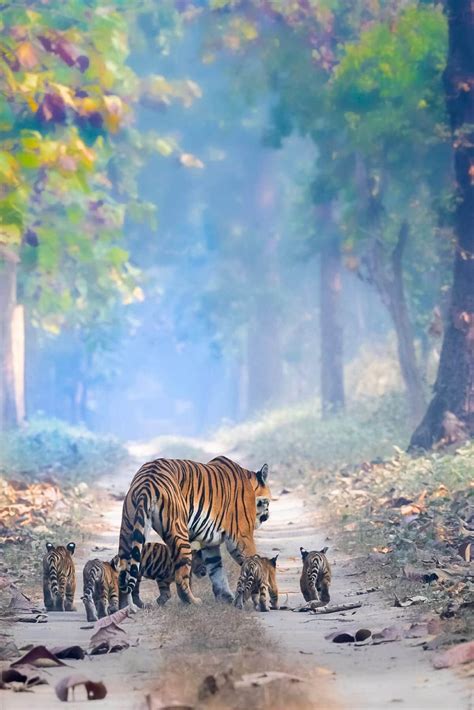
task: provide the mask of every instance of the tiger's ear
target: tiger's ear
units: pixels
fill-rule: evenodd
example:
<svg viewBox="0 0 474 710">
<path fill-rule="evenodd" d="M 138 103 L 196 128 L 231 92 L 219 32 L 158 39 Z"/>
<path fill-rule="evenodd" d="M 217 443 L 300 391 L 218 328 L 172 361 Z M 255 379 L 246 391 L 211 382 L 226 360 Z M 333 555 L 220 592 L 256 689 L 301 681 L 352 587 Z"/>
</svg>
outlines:
<svg viewBox="0 0 474 710">
<path fill-rule="evenodd" d="M 263 486 L 265 485 L 268 477 L 268 464 L 265 463 L 261 468 L 256 474 L 258 482 Z"/>
<path fill-rule="evenodd" d="M 75 543 L 71 542 L 67 544 L 67 549 L 70 554 L 73 555 L 75 550 Z"/>
<path fill-rule="evenodd" d="M 111 559 L 110 564 L 112 568 L 114 571 L 118 571 L 119 567 L 120 557 L 118 554 Z"/>
<path fill-rule="evenodd" d="M 302 547 L 300 547 L 300 551 L 303 562 L 305 560 L 309 553 L 307 550 Z"/>
<path fill-rule="evenodd" d="M 270 562 L 272 566 L 276 568 L 276 563 L 279 555 L 277 554 L 276 556 L 270 559 Z"/>
<path fill-rule="evenodd" d="M 321 550 L 320 549 L 320 553 L 325 554 L 326 554 L 329 548 L 327 546 L 325 547 Z"/>
<path fill-rule="evenodd" d="M 48 552 L 54 550 L 54 545 L 52 543 L 48 542 L 46 542 L 46 548 Z"/>
</svg>

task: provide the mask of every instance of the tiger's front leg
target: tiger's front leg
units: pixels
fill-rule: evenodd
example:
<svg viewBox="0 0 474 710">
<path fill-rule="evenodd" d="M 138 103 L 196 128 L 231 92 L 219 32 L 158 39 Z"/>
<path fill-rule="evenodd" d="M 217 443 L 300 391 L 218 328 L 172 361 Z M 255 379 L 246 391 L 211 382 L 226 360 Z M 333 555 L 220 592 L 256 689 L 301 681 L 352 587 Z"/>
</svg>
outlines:
<svg viewBox="0 0 474 710">
<path fill-rule="evenodd" d="M 206 566 L 206 570 L 211 580 L 213 592 L 216 599 L 231 604 L 234 598 L 229 586 L 228 580 L 223 567 L 220 546 L 211 546 L 213 547 L 203 548 L 202 552 L 204 561 Z"/>
</svg>

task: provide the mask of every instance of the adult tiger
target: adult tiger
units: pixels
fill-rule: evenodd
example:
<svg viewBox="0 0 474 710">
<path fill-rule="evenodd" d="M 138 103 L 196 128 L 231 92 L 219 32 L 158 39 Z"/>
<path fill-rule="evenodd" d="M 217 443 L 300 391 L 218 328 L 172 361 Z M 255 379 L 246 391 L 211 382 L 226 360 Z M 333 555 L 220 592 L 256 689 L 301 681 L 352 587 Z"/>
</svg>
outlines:
<svg viewBox="0 0 474 710">
<path fill-rule="evenodd" d="M 184 460 L 162 458 L 144 464 L 135 475 L 124 500 L 119 543 L 119 583 L 122 606 L 128 603 L 133 607 L 131 596 L 138 578 L 141 555 L 148 531 L 152 527 L 169 547 L 175 571 L 175 581 L 179 597 L 187 603 L 201 603 L 193 594 L 190 585 L 191 563 L 191 542 L 202 548 L 203 556 L 216 598 L 232 603 L 233 598 L 222 564 L 220 545 L 225 541 L 230 554 L 241 565 L 244 556 L 255 554 L 254 529 L 268 517 L 268 508 L 271 495 L 267 484 L 268 468 L 266 464 L 257 472 L 248 470 L 221 455 L 205 464 Z"/>
</svg>

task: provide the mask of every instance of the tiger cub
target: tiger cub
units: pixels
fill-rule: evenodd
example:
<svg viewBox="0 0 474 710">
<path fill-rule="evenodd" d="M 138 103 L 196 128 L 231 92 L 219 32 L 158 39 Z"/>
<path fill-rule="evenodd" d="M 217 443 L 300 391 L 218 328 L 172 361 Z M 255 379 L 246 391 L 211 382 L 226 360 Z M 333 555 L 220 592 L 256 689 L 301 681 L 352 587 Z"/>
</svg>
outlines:
<svg viewBox="0 0 474 710">
<path fill-rule="evenodd" d="M 43 557 L 43 586 L 44 604 L 47 611 L 75 611 L 74 602 L 74 598 L 76 586 L 75 566 L 72 557 L 75 550 L 75 543 L 69 542 L 66 547 L 60 546 L 55 547 L 52 543 L 46 542 L 46 549 L 47 551 Z"/>
<path fill-rule="evenodd" d="M 82 599 L 85 607 L 87 617 L 87 621 L 91 622 L 117 611 L 119 606 L 118 587 L 118 572 L 116 568 L 119 559 L 117 555 L 110 562 L 102 561 L 98 559 L 89 560 L 84 567 L 83 572 L 83 595 Z"/>
<path fill-rule="evenodd" d="M 144 605 L 139 595 L 140 581 L 144 578 L 156 581 L 160 592 L 160 594 L 156 600 L 157 604 L 161 606 L 165 604 L 171 597 L 170 586 L 175 580 L 175 570 L 168 547 L 162 543 L 145 543 L 143 546 L 139 573 L 132 597 L 133 601 L 141 609 Z M 201 578 L 206 575 L 206 566 L 203 560 L 203 555 L 201 550 L 192 550 L 192 560 L 191 573 Z"/>
<path fill-rule="evenodd" d="M 257 554 L 252 556 L 245 558 L 241 568 L 234 600 L 234 605 L 241 610 L 251 595 L 255 610 L 256 608 L 263 612 L 268 612 L 267 595 L 268 590 L 272 609 L 278 609 L 278 590 L 276 580 L 276 563 L 278 555 L 270 559 Z"/>
<path fill-rule="evenodd" d="M 330 600 L 329 587 L 331 581 L 331 569 L 326 554 L 328 547 L 324 547 L 321 551 L 308 551 L 300 547 L 301 556 L 303 561 L 303 567 L 300 582 L 301 591 L 304 597 L 307 602 L 314 600 L 319 601 L 326 605 Z"/>
</svg>

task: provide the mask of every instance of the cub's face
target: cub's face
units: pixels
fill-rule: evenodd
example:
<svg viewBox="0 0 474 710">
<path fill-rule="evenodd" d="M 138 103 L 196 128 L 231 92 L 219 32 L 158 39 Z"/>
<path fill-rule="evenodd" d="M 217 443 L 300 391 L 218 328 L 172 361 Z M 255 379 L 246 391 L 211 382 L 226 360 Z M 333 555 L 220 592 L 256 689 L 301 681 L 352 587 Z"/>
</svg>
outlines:
<svg viewBox="0 0 474 710">
<path fill-rule="evenodd" d="M 257 488 L 255 492 L 256 496 L 256 520 L 255 527 L 257 528 L 269 518 L 269 506 L 271 498 L 271 493 L 267 484 L 268 474 L 268 465 L 264 464 L 260 470 L 256 472 Z"/>
<path fill-rule="evenodd" d="M 256 511 L 256 521 L 255 528 L 258 528 L 264 522 L 269 519 L 269 505 L 270 501 L 269 498 L 262 497 L 257 498 Z"/>
</svg>

